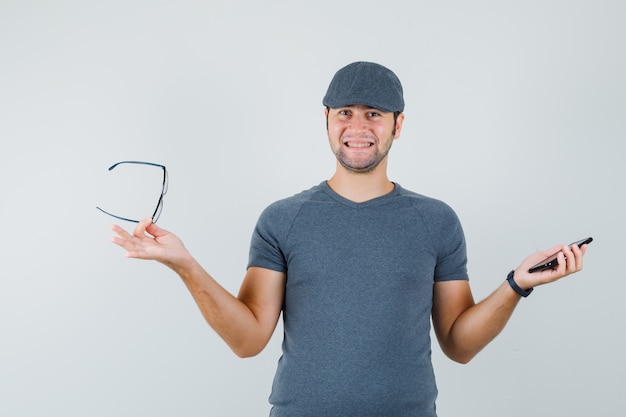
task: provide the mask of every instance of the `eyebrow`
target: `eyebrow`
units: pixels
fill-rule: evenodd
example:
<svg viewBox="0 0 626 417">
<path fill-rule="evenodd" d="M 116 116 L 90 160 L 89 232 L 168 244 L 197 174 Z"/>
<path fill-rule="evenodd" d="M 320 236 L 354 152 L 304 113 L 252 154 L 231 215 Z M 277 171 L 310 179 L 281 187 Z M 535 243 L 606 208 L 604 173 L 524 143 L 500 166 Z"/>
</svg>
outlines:
<svg viewBox="0 0 626 417">
<path fill-rule="evenodd" d="M 352 108 L 361 106 L 365 107 L 366 110 L 375 110 L 379 112 L 386 113 L 391 113 L 393 112 L 389 112 L 376 107 L 363 105 L 357 104 L 351 104 L 353 105 L 348 105 L 335 108 L 334 110 L 340 111 L 338 110 L 340 110 Z"/>
</svg>

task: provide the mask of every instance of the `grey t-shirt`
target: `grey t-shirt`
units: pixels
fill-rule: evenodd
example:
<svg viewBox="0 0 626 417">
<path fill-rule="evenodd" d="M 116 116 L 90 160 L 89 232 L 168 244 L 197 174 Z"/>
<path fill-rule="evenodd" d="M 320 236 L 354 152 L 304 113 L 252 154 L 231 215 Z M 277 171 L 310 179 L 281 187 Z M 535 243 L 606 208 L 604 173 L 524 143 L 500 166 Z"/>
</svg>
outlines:
<svg viewBox="0 0 626 417">
<path fill-rule="evenodd" d="M 437 392 L 431 361 L 430 319 L 434 281 L 467 280 L 465 241 L 460 223 L 453 209 L 440 201 L 405 190 L 397 183 L 392 193 L 361 203 L 355 203 L 337 194 L 323 181 L 318 186 L 270 205 L 261 215 L 253 234 L 248 265 L 286 272 L 287 278 L 283 312 L 284 328 L 283 353 L 279 361 L 270 398 L 273 407 L 270 415 L 277 417 L 290 416 L 421 417 L 436 416 L 435 403 Z"/>
</svg>

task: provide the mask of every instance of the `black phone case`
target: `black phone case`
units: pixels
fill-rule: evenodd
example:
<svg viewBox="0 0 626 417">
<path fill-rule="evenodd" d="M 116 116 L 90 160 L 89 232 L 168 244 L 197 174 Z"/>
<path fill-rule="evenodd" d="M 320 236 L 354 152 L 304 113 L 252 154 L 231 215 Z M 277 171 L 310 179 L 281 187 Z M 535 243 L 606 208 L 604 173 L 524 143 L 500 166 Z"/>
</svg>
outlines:
<svg viewBox="0 0 626 417">
<path fill-rule="evenodd" d="M 554 268 L 558 265 L 557 256 L 559 252 L 556 253 L 543 260 L 534 266 L 529 269 L 530 273 Z M 592 236 L 572 243 L 568 246 L 578 245 L 580 248 L 582 245 L 591 243 L 593 240 Z"/>
</svg>

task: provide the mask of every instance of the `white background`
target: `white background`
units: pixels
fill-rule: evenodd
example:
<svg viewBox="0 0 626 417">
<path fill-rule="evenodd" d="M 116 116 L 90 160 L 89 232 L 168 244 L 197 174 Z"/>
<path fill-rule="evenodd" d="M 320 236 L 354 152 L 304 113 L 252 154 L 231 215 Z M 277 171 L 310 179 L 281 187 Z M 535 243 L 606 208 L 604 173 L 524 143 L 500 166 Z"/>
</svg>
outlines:
<svg viewBox="0 0 626 417">
<path fill-rule="evenodd" d="M 355 60 L 377 61 L 393 69 L 403 82 L 407 104 L 403 134 L 390 153 L 390 177 L 404 187 L 443 200 L 453 206 L 464 225 L 469 249 L 471 283 L 477 300 L 487 296 L 528 253 L 593 235 L 582 273 L 537 290 L 521 304 L 505 331 L 472 362 L 464 367 L 450 361 L 433 345 L 433 359 L 440 391 L 439 416 L 620 416 L 626 407 L 624 392 L 626 370 L 624 327 L 626 283 L 623 268 L 626 95 L 626 3 L 619 1 L 350 1 L 86 1 L 0 0 L 0 416 L 262 416 L 268 413 L 267 399 L 280 350 L 281 328 L 263 354 L 251 359 L 237 359 L 207 325 L 178 277 L 160 264 L 124 259 L 122 250 L 109 243 L 111 219 L 94 208 L 107 203 L 108 165 L 132 158 L 166 164 L 171 176 L 160 225 L 179 234 L 193 254 L 227 288 L 235 293 L 244 274 L 250 235 L 260 211 L 271 202 L 313 186 L 333 174 L 334 160 L 327 143 L 321 100 L 334 71 Z"/>
</svg>

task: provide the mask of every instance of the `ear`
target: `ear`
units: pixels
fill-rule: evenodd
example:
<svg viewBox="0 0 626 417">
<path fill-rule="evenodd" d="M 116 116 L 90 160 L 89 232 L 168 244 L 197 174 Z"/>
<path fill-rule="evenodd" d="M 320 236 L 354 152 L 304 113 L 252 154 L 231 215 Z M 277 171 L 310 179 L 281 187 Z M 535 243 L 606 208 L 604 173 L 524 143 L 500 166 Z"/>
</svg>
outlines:
<svg viewBox="0 0 626 417">
<path fill-rule="evenodd" d="M 396 120 L 395 132 L 394 139 L 398 139 L 400 136 L 404 119 L 404 113 L 400 113 L 402 114 L 399 114 Z"/>
<path fill-rule="evenodd" d="M 325 106 L 324 109 L 325 123 L 327 132 L 328 132 L 329 122 L 328 123 L 329 112 L 329 108 Z"/>
</svg>

